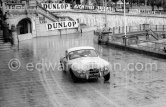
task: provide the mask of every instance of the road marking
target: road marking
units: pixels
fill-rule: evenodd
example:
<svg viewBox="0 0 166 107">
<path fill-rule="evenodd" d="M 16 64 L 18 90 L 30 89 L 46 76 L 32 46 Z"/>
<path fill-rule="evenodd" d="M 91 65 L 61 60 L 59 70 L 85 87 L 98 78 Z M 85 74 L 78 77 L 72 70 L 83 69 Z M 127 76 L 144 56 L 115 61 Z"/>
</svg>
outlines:
<svg viewBox="0 0 166 107">
<path fill-rule="evenodd" d="M 104 95 L 100 92 L 96 90 L 93 90 L 105 99 L 116 107 L 121 107 L 119 105 Z"/>
<path fill-rule="evenodd" d="M 62 107 L 62 105 L 59 103 L 59 101 L 57 101 L 57 98 L 55 97 L 54 92 L 52 90 L 47 80 L 47 78 L 45 72 L 40 73 L 42 77 L 41 78 L 43 82 L 42 82 L 49 98 L 49 101 L 51 101 L 51 102 L 54 105 L 54 107 L 57 107 L 58 106 L 58 107 Z M 43 73 L 44 73 L 44 74 Z M 56 103 L 56 104 L 55 104 Z"/>
<path fill-rule="evenodd" d="M 61 87 L 57 81 L 56 82 L 55 76 L 51 70 L 50 73 L 51 71 L 51 76 L 59 89 L 62 93 L 60 94 L 62 94 L 67 98 L 70 103 L 71 104 L 75 104 L 72 102 L 74 102 L 71 97 L 69 97 Z"/>
<path fill-rule="evenodd" d="M 102 97 L 108 101 L 108 102 L 116 107 L 121 107 L 119 105 L 104 95 L 99 91 L 98 91 L 89 84 L 88 85 L 92 88 L 93 88 L 94 91 Z"/>
</svg>

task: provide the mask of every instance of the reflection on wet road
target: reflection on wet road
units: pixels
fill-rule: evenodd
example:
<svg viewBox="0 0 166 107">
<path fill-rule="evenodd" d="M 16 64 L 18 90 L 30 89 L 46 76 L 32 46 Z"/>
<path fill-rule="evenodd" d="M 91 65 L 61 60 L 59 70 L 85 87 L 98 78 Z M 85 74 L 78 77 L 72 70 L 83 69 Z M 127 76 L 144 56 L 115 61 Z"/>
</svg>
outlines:
<svg viewBox="0 0 166 107">
<path fill-rule="evenodd" d="M 165 107 L 166 105 L 166 73 L 164 72 L 166 69 L 166 61 L 164 60 L 124 51 L 119 50 L 115 49 L 105 46 L 99 46 L 93 39 L 94 33 L 90 32 L 81 35 L 79 34 L 65 35 L 61 36 L 43 37 L 31 40 L 20 42 L 19 46 L 12 50 L 8 51 L 0 51 L 0 58 L 1 59 L 0 66 L 0 107 Z M 102 78 L 95 80 L 85 81 L 81 81 L 77 83 L 73 83 L 68 73 L 64 73 L 59 70 L 59 59 L 64 55 L 64 51 L 70 47 L 81 46 L 86 46 L 94 46 L 102 58 L 103 58 L 110 62 L 111 74 L 111 79 L 105 83 Z M 17 71 L 12 71 L 8 66 L 8 62 L 13 58 L 19 59 L 21 66 Z M 12 63 L 12 67 L 16 68 L 18 63 Z M 48 69 L 49 64 L 53 65 Z M 42 65 L 44 62 L 45 66 Z"/>
</svg>

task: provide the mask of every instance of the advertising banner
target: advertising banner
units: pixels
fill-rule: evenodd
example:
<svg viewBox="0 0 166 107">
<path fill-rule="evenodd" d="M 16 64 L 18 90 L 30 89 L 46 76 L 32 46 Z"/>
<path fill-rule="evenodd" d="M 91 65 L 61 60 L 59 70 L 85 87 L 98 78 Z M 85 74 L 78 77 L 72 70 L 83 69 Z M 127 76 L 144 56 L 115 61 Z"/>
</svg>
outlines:
<svg viewBox="0 0 166 107">
<path fill-rule="evenodd" d="M 43 5 L 41 6 L 50 11 L 64 10 L 70 10 L 71 8 L 70 9 L 70 4 L 66 3 L 40 3 Z"/>
<path fill-rule="evenodd" d="M 99 6 L 95 6 L 97 7 L 90 5 L 76 5 L 75 4 L 74 9 L 87 10 L 92 10 L 101 11 L 105 11 L 105 9 L 108 11 L 112 11 L 114 10 L 110 7 Z"/>
<path fill-rule="evenodd" d="M 6 5 L 6 9 L 25 9 L 25 4 L 21 4 L 13 3 L 7 3 Z"/>
<path fill-rule="evenodd" d="M 94 6 L 88 5 L 75 5 L 74 8 L 75 9 L 88 10 L 94 10 L 96 8 Z"/>
<path fill-rule="evenodd" d="M 59 22 L 48 23 L 47 22 L 46 27 L 48 31 L 59 29 L 73 28 L 77 28 L 78 27 L 78 23 L 75 21 L 61 21 Z"/>
<path fill-rule="evenodd" d="M 96 10 L 99 11 L 106 11 L 104 10 L 108 11 L 112 11 L 112 8 L 110 7 L 99 6 L 98 5 Z"/>
</svg>

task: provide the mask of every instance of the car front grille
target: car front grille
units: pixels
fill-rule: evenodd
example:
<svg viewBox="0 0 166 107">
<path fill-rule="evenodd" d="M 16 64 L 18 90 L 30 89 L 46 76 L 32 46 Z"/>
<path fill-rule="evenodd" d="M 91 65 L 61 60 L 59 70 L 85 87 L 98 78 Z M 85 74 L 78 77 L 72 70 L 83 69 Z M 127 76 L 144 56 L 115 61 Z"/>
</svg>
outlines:
<svg viewBox="0 0 166 107">
<path fill-rule="evenodd" d="M 99 73 L 99 69 L 90 69 L 89 72 L 89 74 L 94 74 Z"/>
</svg>

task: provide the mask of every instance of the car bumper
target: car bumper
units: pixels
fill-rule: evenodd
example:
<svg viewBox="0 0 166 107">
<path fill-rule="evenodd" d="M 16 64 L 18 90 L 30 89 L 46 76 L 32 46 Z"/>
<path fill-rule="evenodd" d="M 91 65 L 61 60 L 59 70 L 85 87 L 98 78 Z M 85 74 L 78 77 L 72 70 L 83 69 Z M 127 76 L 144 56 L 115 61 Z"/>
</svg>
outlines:
<svg viewBox="0 0 166 107">
<path fill-rule="evenodd" d="M 104 76 L 108 74 L 110 72 L 100 72 L 100 71 L 96 73 L 91 72 L 87 71 L 86 73 L 82 73 L 74 72 L 74 73 L 77 78 L 88 79 L 94 79 L 92 78 L 96 79 L 94 78 L 99 78 Z"/>
</svg>

